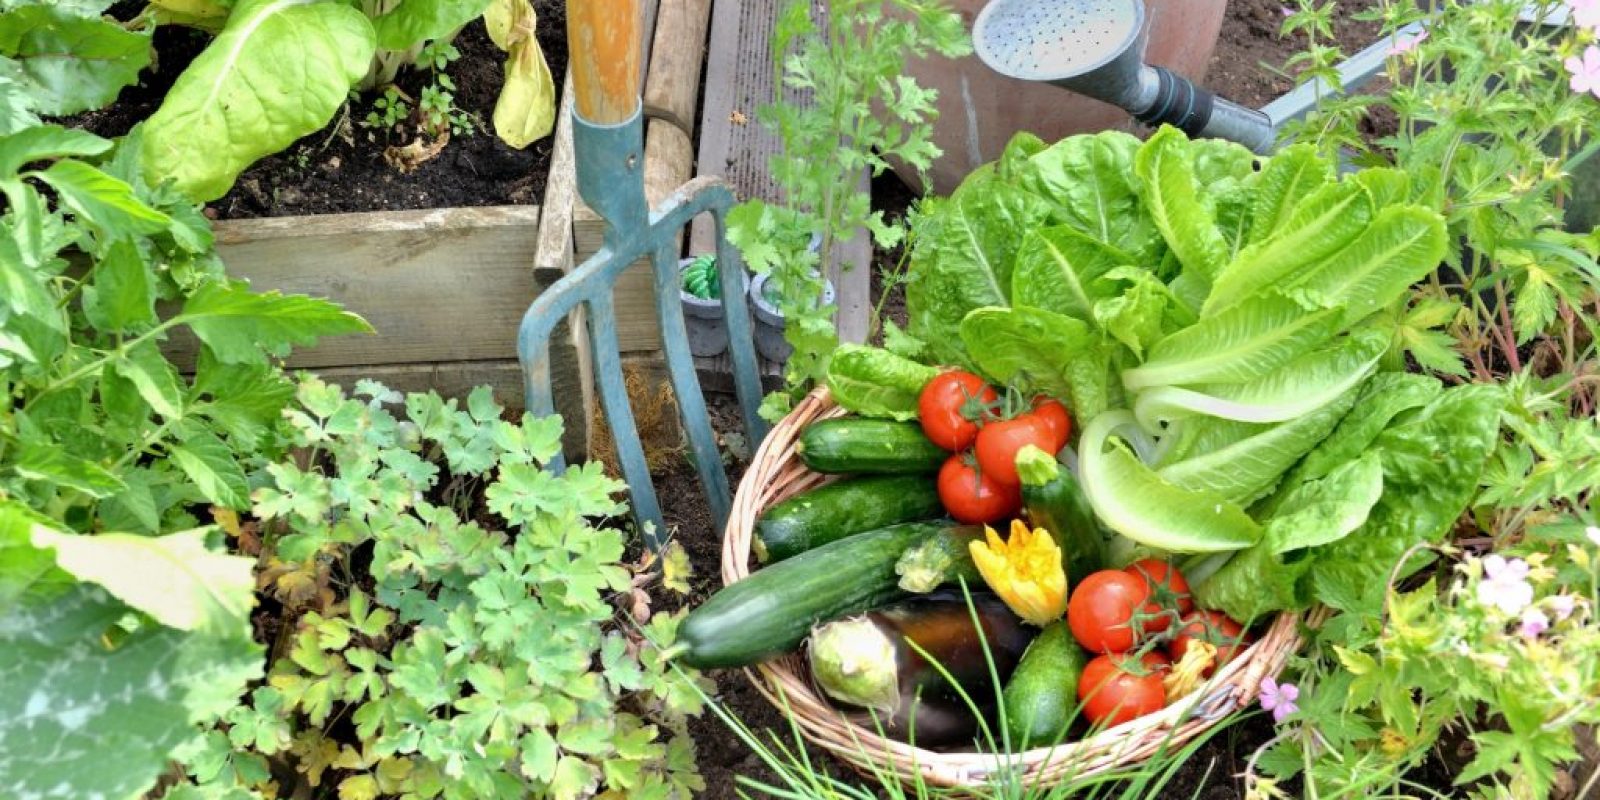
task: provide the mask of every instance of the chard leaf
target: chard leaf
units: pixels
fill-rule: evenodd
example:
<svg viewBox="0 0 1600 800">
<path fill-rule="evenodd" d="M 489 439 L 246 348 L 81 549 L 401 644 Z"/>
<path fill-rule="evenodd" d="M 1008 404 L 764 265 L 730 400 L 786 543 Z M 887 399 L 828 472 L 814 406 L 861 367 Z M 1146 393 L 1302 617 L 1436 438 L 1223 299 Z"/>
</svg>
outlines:
<svg viewBox="0 0 1600 800">
<path fill-rule="evenodd" d="M 387 12 L 372 19 L 378 48 L 386 50 L 405 50 L 424 42 L 442 38 L 453 33 L 484 13 L 491 0 L 402 0 L 390 5 Z"/>
<path fill-rule="evenodd" d="M 349 5 L 298 0 L 240 0 L 220 35 L 180 74 L 159 109 L 144 124 L 140 155 L 146 178 L 153 187 L 168 180 L 194 201 L 210 201 L 227 193 L 238 174 L 260 158 L 282 150 L 301 137 L 325 127 L 344 102 L 351 87 L 366 74 L 374 53 L 374 32 L 365 15 Z"/>
<path fill-rule="evenodd" d="M 152 50 L 149 33 L 126 29 L 118 23 L 95 16 L 81 16 L 57 3 L 24 6 L 0 14 L 0 56 L 12 58 L 31 87 L 28 93 L 36 104 L 35 110 L 46 115 L 70 115 L 104 106 L 115 100 L 122 88 L 135 82 L 140 71 L 149 64 Z"/>
<path fill-rule="evenodd" d="M 1134 169 L 1142 184 L 1141 199 L 1170 250 L 1176 255 L 1185 273 L 1208 285 L 1221 271 L 1227 259 L 1229 248 L 1217 226 L 1212 206 L 1201 192 L 1197 183 L 1191 141 L 1178 129 L 1165 126 L 1140 147 L 1134 161 Z"/>
<path fill-rule="evenodd" d="M 1270 427 L 1227 445 L 1162 468 L 1157 474 L 1169 483 L 1187 490 L 1214 492 L 1241 506 L 1246 506 L 1270 492 L 1283 474 L 1330 433 L 1354 403 L 1358 392 L 1353 390 L 1305 415 Z M 1213 420 L 1205 420 L 1203 424 L 1214 424 Z"/>
<path fill-rule="evenodd" d="M 1361 383 L 1373 371 L 1389 344 L 1388 334 L 1378 330 L 1363 330 L 1347 335 L 1309 353 L 1258 379 L 1238 384 L 1203 384 L 1194 388 L 1162 387 L 1143 392 L 1136 401 L 1135 410 L 1141 424 L 1148 430 L 1159 430 L 1164 423 L 1192 413 L 1247 422 L 1282 422 L 1308 414 L 1331 402 Z"/>
<path fill-rule="evenodd" d="M 1325 476 L 1289 487 L 1279 505 L 1280 511 L 1265 520 L 1265 544 L 1276 554 L 1324 545 L 1341 539 L 1364 524 L 1384 489 L 1382 462 L 1376 452 L 1369 452 L 1354 460 L 1343 463 Z"/>
<path fill-rule="evenodd" d="M 1162 339 L 1151 351 L 1145 363 L 1122 374 L 1124 384 L 1131 392 L 1157 386 L 1208 383 L 1236 383 L 1258 378 L 1303 355 L 1341 331 L 1339 309 L 1308 309 L 1297 301 L 1272 291 L 1252 298 Z"/>
<path fill-rule="evenodd" d="M 1009 383 L 1019 378 L 1025 378 L 1033 387 L 1059 397 L 1070 392 L 1069 365 L 1093 344 L 1094 338 L 1088 326 L 1081 321 L 1048 311 L 1027 307 L 1006 308 L 990 307 L 976 309 L 968 314 L 959 327 L 961 340 L 981 371 L 997 383 Z"/>
<path fill-rule="evenodd" d="M 546 58 L 534 34 L 537 25 L 536 12 L 527 0 L 496 0 L 492 8 L 505 10 L 508 21 L 505 39 L 497 43 L 508 51 L 505 67 L 505 82 L 497 99 L 493 115 L 493 123 L 498 137 L 508 145 L 520 149 L 548 135 L 556 123 L 556 90 Z"/>
<path fill-rule="evenodd" d="M 972 362 L 960 346 L 959 328 L 966 315 L 975 308 L 1009 305 L 1012 283 L 1012 266 L 1024 232 L 1040 226 L 1049 211 L 1047 204 L 1036 196 L 993 180 L 974 182 L 969 179 L 958 192 L 924 220 L 927 226 L 915 249 L 907 278 L 906 300 L 911 334 L 928 343 L 932 361 L 963 366 Z"/>
<path fill-rule="evenodd" d="M 1308 268 L 1316 265 L 1343 249 L 1367 228 L 1372 219 L 1372 210 L 1366 194 L 1355 183 L 1328 184 L 1317 190 L 1300 204 L 1277 234 L 1248 246 L 1225 267 L 1213 283 L 1202 310 L 1202 316 L 1210 316 L 1270 287 L 1283 285 Z"/>
<path fill-rule="evenodd" d="M 1258 241 L 1269 238 L 1287 227 L 1288 222 L 1308 196 L 1331 181 L 1334 175 L 1331 162 L 1317 153 L 1314 146 L 1303 143 L 1289 146 L 1275 154 L 1263 167 L 1255 187 L 1252 211 L 1251 240 Z"/>
<path fill-rule="evenodd" d="M 1346 608 L 1346 598 L 1363 596 L 1362 588 L 1386 583 L 1395 564 L 1408 549 L 1422 542 L 1437 542 L 1449 531 L 1476 493 L 1483 466 L 1499 438 L 1499 418 L 1505 395 L 1497 385 L 1477 384 L 1456 387 L 1444 392 L 1414 417 L 1392 424 L 1372 444 L 1382 463 L 1384 491 L 1364 525 L 1348 536 L 1313 550 L 1312 583 L 1319 600 L 1344 610 L 1374 610 Z M 1422 563 L 1419 559 L 1410 565 L 1413 569 Z"/>
<path fill-rule="evenodd" d="M 844 343 L 833 355 L 829 364 L 826 382 L 833 397 L 843 407 L 864 416 L 887 417 L 903 421 L 917 418 L 920 390 L 939 373 L 935 368 L 923 365 L 881 349 Z"/>
<path fill-rule="evenodd" d="M 1014 305 L 1041 308 L 1087 321 L 1093 321 L 1093 306 L 1097 302 L 1117 295 L 1115 283 L 1100 280 L 1112 269 L 1134 263 L 1133 257 L 1068 225 L 1058 225 L 1025 232 L 1013 269 L 1011 300 Z"/>
<path fill-rule="evenodd" d="M 266 363 L 267 355 L 285 355 L 290 345 L 312 345 L 320 336 L 372 331 L 366 322 L 329 301 L 298 295 L 283 295 L 275 291 L 262 293 L 252 293 L 244 282 L 206 284 L 189 296 L 175 321 L 187 324 L 222 363 Z"/>
<path fill-rule="evenodd" d="M 1356 240 L 1309 272 L 1287 283 L 1286 290 L 1324 307 L 1343 306 L 1342 323 L 1349 325 L 1393 303 L 1412 285 L 1438 268 L 1448 247 L 1445 221 L 1436 213 L 1418 206 L 1385 208 Z"/>
<path fill-rule="evenodd" d="M 1136 543 L 1171 552 L 1191 553 L 1236 550 L 1250 546 L 1261 539 L 1262 528 L 1238 506 L 1215 492 L 1187 490 L 1171 484 L 1143 464 L 1124 442 L 1112 438 L 1115 430 L 1134 421 L 1128 412 L 1107 412 L 1093 419 L 1084 431 L 1079 452 L 1081 476 L 1086 495 L 1101 522 Z"/>
<path fill-rule="evenodd" d="M 1051 219 L 1056 223 L 1070 225 L 1092 238 L 1126 253 L 1136 260 L 1123 263 L 1155 264 L 1164 250 L 1160 232 L 1139 198 L 1139 188 L 1134 178 L 1133 163 L 1140 144 L 1139 139 L 1117 130 L 1090 135 L 1073 136 L 1058 141 L 1027 160 L 1025 166 L 1014 169 L 1018 186 L 1049 201 Z"/>
</svg>

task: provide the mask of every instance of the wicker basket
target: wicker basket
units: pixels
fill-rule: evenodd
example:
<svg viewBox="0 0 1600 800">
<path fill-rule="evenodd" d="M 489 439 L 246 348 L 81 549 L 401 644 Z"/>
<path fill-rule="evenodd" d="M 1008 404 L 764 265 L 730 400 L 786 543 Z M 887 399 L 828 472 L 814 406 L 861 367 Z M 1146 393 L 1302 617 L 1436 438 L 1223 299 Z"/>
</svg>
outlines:
<svg viewBox="0 0 1600 800">
<path fill-rule="evenodd" d="M 1263 676 L 1276 675 L 1289 655 L 1302 645 L 1299 613 L 1281 613 L 1259 639 L 1197 691 L 1160 711 L 1101 732 L 1090 738 L 1004 757 L 984 753 L 931 751 L 880 736 L 876 731 L 856 724 L 833 707 L 813 685 L 803 658 L 796 653 L 762 663 L 744 671 L 758 690 L 775 706 L 789 710 L 804 736 L 863 773 L 894 776 L 909 784 L 919 775 L 925 784 L 947 787 L 982 787 L 997 772 L 1018 773 L 1027 784 L 1041 787 L 1105 772 L 1142 761 L 1164 748 L 1172 750 L 1254 700 Z M 771 505 L 830 481 L 833 477 L 809 472 L 796 456 L 795 445 L 803 429 L 814 421 L 845 416 L 847 412 L 832 401 L 825 388 L 806 396 L 772 431 L 757 451 L 739 487 L 725 533 L 721 574 L 725 585 L 748 577 L 754 524 L 762 511 Z"/>
</svg>

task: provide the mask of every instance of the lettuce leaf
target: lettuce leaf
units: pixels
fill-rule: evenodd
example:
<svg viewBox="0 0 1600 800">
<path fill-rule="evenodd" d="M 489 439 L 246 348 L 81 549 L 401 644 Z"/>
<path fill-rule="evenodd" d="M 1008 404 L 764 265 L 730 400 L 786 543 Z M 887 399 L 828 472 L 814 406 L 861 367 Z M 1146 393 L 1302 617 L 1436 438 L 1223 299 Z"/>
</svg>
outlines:
<svg viewBox="0 0 1600 800">
<path fill-rule="evenodd" d="M 972 310 L 959 325 L 961 340 L 984 374 L 1001 383 L 1008 383 L 1019 379 L 1034 388 L 1059 397 L 1071 393 L 1070 364 L 1094 344 L 1089 325 L 1077 319 L 1031 307 L 1002 308 L 989 307 Z"/>
<path fill-rule="evenodd" d="M 1095 303 L 1117 296 L 1119 291 L 1115 282 L 1103 279 L 1113 269 L 1134 263 L 1134 257 L 1069 225 L 1057 225 L 1026 232 L 1016 257 L 1012 274 L 1011 303 L 1045 309 L 1091 322 Z"/>
<path fill-rule="evenodd" d="M 1273 291 L 1257 296 L 1166 337 L 1151 350 L 1149 358 L 1142 365 L 1124 372 L 1122 378 L 1127 389 L 1135 391 L 1158 386 L 1206 383 L 1237 383 L 1259 378 L 1306 354 L 1341 330 L 1339 309 L 1308 309 L 1303 303 Z"/>
<path fill-rule="evenodd" d="M 1243 249 L 1222 271 L 1212 285 L 1201 312 L 1203 316 L 1210 316 L 1270 287 L 1281 285 L 1345 248 L 1370 225 L 1373 214 L 1368 196 L 1358 184 L 1345 182 L 1326 185 L 1314 192 L 1298 205 L 1276 233 Z"/>
<path fill-rule="evenodd" d="M 924 365 L 882 349 L 852 344 L 843 344 L 835 351 L 829 363 L 826 383 L 835 401 L 844 407 L 862 416 L 891 418 L 903 421 L 917 418 L 920 390 L 938 373 L 937 369 Z"/>
<path fill-rule="evenodd" d="M 1090 135 L 1068 137 L 1044 149 L 1014 170 L 1017 186 L 1048 201 L 1053 222 L 1070 225 L 1086 235 L 1132 256 L 1132 263 L 1152 266 L 1160 260 L 1165 248 L 1160 233 L 1140 197 L 1140 191 L 1132 165 L 1141 141 L 1125 132 L 1111 131 Z"/>
<path fill-rule="evenodd" d="M 972 361 L 962 347 L 958 327 L 972 309 L 1010 304 L 1013 261 L 1022 241 L 1022 234 L 1042 225 L 1049 212 L 1048 204 L 1037 196 L 992 179 L 966 184 L 928 216 L 915 248 L 907 278 L 906 300 L 910 333 L 928 344 L 930 357 L 942 364 L 969 366 Z"/>
<path fill-rule="evenodd" d="M 1221 271 L 1231 251 L 1216 223 L 1214 206 L 1207 195 L 1202 193 L 1197 182 L 1192 144 L 1182 132 L 1169 126 L 1165 126 L 1142 145 L 1135 158 L 1134 169 L 1141 182 L 1143 202 L 1168 247 L 1177 257 L 1184 275 L 1208 287 Z"/>
</svg>

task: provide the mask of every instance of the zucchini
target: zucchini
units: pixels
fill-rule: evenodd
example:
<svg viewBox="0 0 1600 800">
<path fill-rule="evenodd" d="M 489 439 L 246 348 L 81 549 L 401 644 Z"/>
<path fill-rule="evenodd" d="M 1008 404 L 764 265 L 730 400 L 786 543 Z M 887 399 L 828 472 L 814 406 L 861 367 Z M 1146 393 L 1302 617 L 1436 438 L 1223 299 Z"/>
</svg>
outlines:
<svg viewBox="0 0 1600 800">
<path fill-rule="evenodd" d="M 936 473 L 950 454 L 927 438 L 918 422 L 848 418 L 825 420 L 811 424 L 802 433 L 795 450 L 809 469 L 820 473 L 925 474 Z"/>
<path fill-rule="evenodd" d="M 898 586 L 893 566 L 907 547 L 955 523 L 923 522 L 897 525 L 852 535 L 758 570 L 744 580 L 724 587 L 687 615 L 678 629 L 678 648 L 683 664 L 698 668 L 745 666 L 795 649 L 815 624 L 853 614 L 860 613 L 904 597 Z"/>
<path fill-rule="evenodd" d="M 1075 587 L 1081 580 L 1105 565 L 1107 536 L 1101 527 L 1076 477 L 1054 458 L 1035 448 L 1030 452 L 1026 449 L 1018 456 L 1018 469 L 1024 507 L 1031 525 L 1048 530 L 1061 551 L 1069 587 Z"/>
<path fill-rule="evenodd" d="M 943 515 L 943 509 L 935 482 L 921 475 L 905 476 L 889 475 L 864 477 L 836 482 L 791 498 L 768 509 L 755 525 L 755 537 L 752 547 L 761 563 L 777 562 L 852 534 L 902 523 L 932 519 Z"/>
<path fill-rule="evenodd" d="M 1011 747 L 1017 749 L 1058 744 L 1062 741 L 1078 707 L 1077 688 L 1087 657 L 1071 634 L 1066 621 L 1062 620 L 1051 624 L 1031 643 L 1004 689 L 1002 697 L 1006 714 L 1005 724 Z"/>
<path fill-rule="evenodd" d="M 881 723 L 888 734 L 929 747 L 971 742 L 978 729 L 974 708 L 986 718 L 995 710 L 997 692 L 991 676 L 997 674 L 1003 682 L 1015 668 L 1034 635 L 998 597 L 985 593 L 971 593 L 971 609 L 960 592 L 942 592 L 907 600 L 860 616 L 831 622 L 813 632 L 807 652 L 814 677 L 827 694 L 838 702 L 877 713 L 877 720 L 863 720 L 866 727 Z"/>
<path fill-rule="evenodd" d="M 954 584 L 963 578 L 970 587 L 979 588 L 983 586 L 983 579 L 971 556 L 970 543 L 983 540 L 984 534 L 983 526 L 963 525 L 942 530 L 907 549 L 895 563 L 895 571 L 899 578 L 899 585 L 904 591 L 915 593 L 928 593 L 945 584 Z"/>
</svg>

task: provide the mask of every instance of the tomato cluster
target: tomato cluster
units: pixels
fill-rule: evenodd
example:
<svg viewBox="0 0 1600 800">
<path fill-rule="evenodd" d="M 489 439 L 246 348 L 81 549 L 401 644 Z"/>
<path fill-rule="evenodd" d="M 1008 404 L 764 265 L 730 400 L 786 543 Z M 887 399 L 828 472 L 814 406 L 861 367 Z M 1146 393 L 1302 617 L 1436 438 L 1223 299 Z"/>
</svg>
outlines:
<svg viewBox="0 0 1600 800">
<path fill-rule="evenodd" d="M 1059 401 L 1037 397 L 1029 411 L 1009 416 L 999 413 L 1000 395 L 977 375 L 954 369 L 941 373 L 926 384 L 919 395 L 919 419 L 923 430 L 930 440 L 952 453 L 939 471 L 937 482 L 940 499 L 953 518 L 967 524 L 992 523 L 1015 515 L 1022 505 L 1020 483 L 1015 462 L 1018 453 L 1029 444 L 1054 455 L 1069 441 L 1071 423 L 1067 410 Z"/>
<path fill-rule="evenodd" d="M 1085 715 L 1092 724 L 1114 726 L 1161 709 L 1166 701 L 1163 677 L 1175 660 L 1181 660 L 1194 640 L 1206 641 L 1218 647 L 1218 664 L 1228 663 L 1247 642 L 1240 625 L 1220 612 L 1195 610 L 1184 575 L 1162 560 L 1145 558 L 1122 570 L 1102 570 L 1088 575 L 1073 591 L 1068 602 L 1067 625 L 1080 645 L 1098 655 L 1086 666 L 1077 687 Z M 1166 652 L 1154 648 L 1164 643 Z"/>
</svg>

